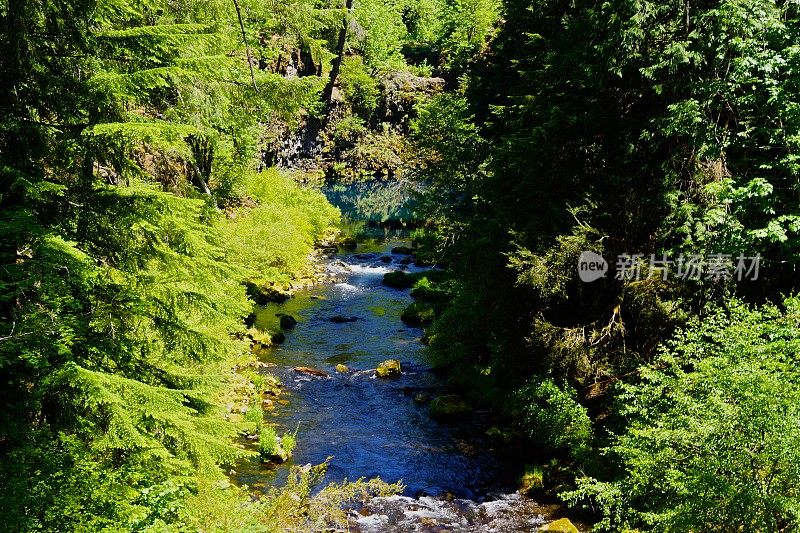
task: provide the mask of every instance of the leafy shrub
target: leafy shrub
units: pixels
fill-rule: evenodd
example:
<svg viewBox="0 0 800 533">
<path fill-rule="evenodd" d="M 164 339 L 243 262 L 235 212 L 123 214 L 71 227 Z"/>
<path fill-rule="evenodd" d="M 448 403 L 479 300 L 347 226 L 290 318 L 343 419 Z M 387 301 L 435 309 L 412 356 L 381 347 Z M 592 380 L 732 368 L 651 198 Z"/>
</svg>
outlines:
<svg viewBox="0 0 800 533">
<path fill-rule="evenodd" d="M 800 527 L 800 374 L 798 370 L 800 301 L 793 298 L 785 301 L 785 313 L 770 305 L 754 311 L 734 301 L 729 310 L 717 310 L 695 321 L 678 333 L 657 362 L 640 370 L 640 381 L 619 386 L 616 399 L 620 413 L 629 422 L 603 453 L 622 468 L 623 474 L 610 482 L 583 477 L 577 490 L 563 496 L 574 502 L 590 502 L 605 515 L 601 527 L 616 531 L 630 526 L 661 531 L 722 531 L 731 528 L 746 531 L 786 531 Z"/>
<path fill-rule="evenodd" d="M 368 72 L 362 58 L 358 56 L 348 56 L 343 59 L 339 76 L 339 83 L 345 99 L 355 114 L 367 121 L 377 107 L 380 94 L 377 81 Z"/>
<path fill-rule="evenodd" d="M 277 453 L 279 445 L 278 440 L 278 436 L 273 426 L 266 425 L 261 428 L 259 435 L 259 453 L 262 459 L 263 460 L 267 460 Z"/>
<path fill-rule="evenodd" d="M 533 380 L 516 394 L 516 399 L 519 403 L 518 423 L 528 436 L 552 452 L 566 452 L 576 459 L 584 458 L 591 447 L 592 435 L 591 422 L 585 408 L 576 402 L 576 391 L 568 386 L 560 387 L 549 378 Z"/>
<path fill-rule="evenodd" d="M 315 243 L 323 238 L 329 228 L 338 218 L 338 213 L 319 192 L 302 188 L 292 180 L 273 169 L 264 172 L 248 173 L 242 181 L 248 196 L 258 201 L 258 206 L 237 208 L 219 225 L 223 236 L 223 243 L 232 263 L 244 269 L 243 275 L 252 279 L 268 281 L 285 281 L 303 269 Z"/>
</svg>

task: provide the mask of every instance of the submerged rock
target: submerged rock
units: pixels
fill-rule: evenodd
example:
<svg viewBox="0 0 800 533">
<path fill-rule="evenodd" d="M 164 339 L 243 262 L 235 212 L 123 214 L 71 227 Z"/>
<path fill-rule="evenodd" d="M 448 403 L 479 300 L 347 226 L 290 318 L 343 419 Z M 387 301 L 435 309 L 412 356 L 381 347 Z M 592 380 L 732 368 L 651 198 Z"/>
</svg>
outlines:
<svg viewBox="0 0 800 533">
<path fill-rule="evenodd" d="M 546 524 L 539 528 L 539 531 L 546 531 L 562 533 L 579 533 L 579 531 L 575 525 L 567 518 L 562 518 Z"/>
<path fill-rule="evenodd" d="M 392 257 L 387 255 L 385 255 L 380 257 L 380 261 L 387 264 L 392 262 Z"/>
<path fill-rule="evenodd" d="M 329 377 L 329 374 L 327 372 L 309 367 L 300 366 L 292 368 L 294 371 L 300 373 L 321 377 Z"/>
<path fill-rule="evenodd" d="M 399 361 L 395 359 L 391 359 L 383 362 L 376 368 L 375 373 L 376 377 L 380 378 L 384 378 L 399 377 L 401 374 L 401 366 Z"/>
<path fill-rule="evenodd" d="M 340 373 L 345 373 L 349 372 L 349 368 L 345 365 L 341 363 L 340 363 L 335 366 L 335 370 Z"/>
<path fill-rule="evenodd" d="M 455 394 L 450 394 L 437 397 L 430 402 L 430 416 L 435 419 L 444 420 L 457 418 L 468 414 L 472 412 L 472 408 L 459 396 Z"/>
<path fill-rule="evenodd" d="M 280 316 L 279 320 L 281 329 L 290 330 L 294 328 L 297 324 L 297 320 L 293 316 L 284 314 Z"/>
<path fill-rule="evenodd" d="M 423 392 L 417 392 L 413 397 L 413 401 L 418 404 L 424 404 L 429 402 L 431 397 L 427 394 Z"/>
<path fill-rule="evenodd" d="M 358 317 L 353 316 L 349 317 L 345 317 L 341 315 L 335 315 L 329 319 L 330 322 L 337 323 L 337 324 L 350 322 L 354 322 L 358 320 Z"/>
</svg>

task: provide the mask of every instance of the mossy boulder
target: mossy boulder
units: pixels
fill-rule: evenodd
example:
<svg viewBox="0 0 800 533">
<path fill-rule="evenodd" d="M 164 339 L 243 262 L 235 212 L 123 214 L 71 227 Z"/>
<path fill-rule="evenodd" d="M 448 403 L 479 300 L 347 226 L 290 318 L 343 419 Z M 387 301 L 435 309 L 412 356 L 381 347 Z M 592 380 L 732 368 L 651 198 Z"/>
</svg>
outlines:
<svg viewBox="0 0 800 533">
<path fill-rule="evenodd" d="M 472 408 L 459 396 L 454 394 L 439 396 L 432 400 L 429 407 L 431 417 L 438 420 L 445 420 L 459 418 L 467 415 L 472 412 Z"/>
<path fill-rule="evenodd" d="M 410 276 L 406 273 L 401 271 L 395 271 L 384 274 L 382 283 L 387 286 L 398 289 L 404 289 L 412 287 L 414 283 Z"/>
<path fill-rule="evenodd" d="M 249 298 L 259 305 L 265 305 L 270 302 L 283 303 L 291 297 L 291 293 L 277 287 L 262 285 L 255 282 L 249 281 L 245 283 L 246 292 Z"/>
<path fill-rule="evenodd" d="M 567 518 L 562 518 L 544 525 L 545 526 L 539 527 L 539 531 L 545 531 L 561 533 L 579 533 L 579 531 L 575 525 Z"/>
<path fill-rule="evenodd" d="M 492 426 L 484 433 L 487 437 L 497 442 L 504 444 L 510 444 L 514 439 L 514 435 L 512 431 L 494 426 Z"/>
<path fill-rule="evenodd" d="M 266 462 L 281 463 L 285 462 L 291 457 L 294 445 L 293 438 L 282 438 L 278 436 L 273 428 L 267 426 L 260 429 L 258 438 L 259 442 L 259 453 L 262 461 Z"/>
<path fill-rule="evenodd" d="M 410 255 L 414 253 L 414 249 L 409 247 L 403 246 L 398 246 L 391 249 L 391 253 L 401 255 Z"/>
<path fill-rule="evenodd" d="M 293 316 L 284 314 L 279 317 L 280 328 L 286 330 L 290 330 L 294 328 L 297 324 L 297 320 Z"/>
<path fill-rule="evenodd" d="M 420 302 L 414 302 L 406 307 L 401 314 L 401 318 L 402 322 L 409 326 L 417 327 L 431 323 L 434 319 L 436 315 L 435 309 L 432 305 Z"/>
<path fill-rule="evenodd" d="M 376 368 L 375 373 L 376 377 L 381 378 L 390 378 L 399 377 L 401 374 L 401 366 L 399 361 L 395 359 L 391 359 L 383 362 Z"/>
<path fill-rule="evenodd" d="M 534 465 L 526 465 L 523 474 L 518 480 L 519 492 L 524 495 L 530 495 L 544 488 L 544 473 L 541 467 Z"/>
<path fill-rule="evenodd" d="M 383 284 L 393 288 L 402 289 L 406 289 L 412 287 L 423 279 L 427 278 L 430 283 L 436 283 L 444 281 L 449 276 L 446 272 L 442 270 L 431 269 L 426 271 L 410 273 L 398 270 L 386 273 L 383 278 Z"/>
</svg>

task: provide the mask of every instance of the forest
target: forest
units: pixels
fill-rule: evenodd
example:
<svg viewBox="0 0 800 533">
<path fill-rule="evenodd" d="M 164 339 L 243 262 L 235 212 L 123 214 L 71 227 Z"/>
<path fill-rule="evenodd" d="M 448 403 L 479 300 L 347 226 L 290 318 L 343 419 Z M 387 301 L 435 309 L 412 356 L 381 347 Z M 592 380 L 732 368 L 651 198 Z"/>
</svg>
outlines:
<svg viewBox="0 0 800 533">
<path fill-rule="evenodd" d="M 438 531 L 789 532 L 800 527 L 800 4 L 781 0 L 652 1 L 524 0 L 6 0 L 0 8 L 0 530 L 25 532 L 165 531 Z"/>
</svg>

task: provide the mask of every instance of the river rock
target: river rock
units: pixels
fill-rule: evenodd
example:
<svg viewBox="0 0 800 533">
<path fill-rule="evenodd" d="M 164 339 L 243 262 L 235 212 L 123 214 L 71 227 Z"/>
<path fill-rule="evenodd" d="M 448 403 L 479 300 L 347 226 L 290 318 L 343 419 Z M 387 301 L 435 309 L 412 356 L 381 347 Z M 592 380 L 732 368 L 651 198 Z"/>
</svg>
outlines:
<svg viewBox="0 0 800 533">
<path fill-rule="evenodd" d="M 349 317 L 345 317 L 341 315 L 335 315 L 329 319 L 330 321 L 331 322 L 339 324 L 344 323 L 350 322 L 354 322 L 358 320 L 358 317 L 353 316 Z"/>
<path fill-rule="evenodd" d="M 341 363 L 340 363 L 335 366 L 336 371 L 340 373 L 345 373 L 349 372 L 349 368 L 345 365 Z"/>
<path fill-rule="evenodd" d="M 286 338 L 284 333 L 279 331 L 271 335 L 271 340 L 273 344 L 280 344 L 284 343 Z"/>
<path fill-rule="evenodd" d="M 297 324 L 297 320 L 293 316 L 284 314 L 279 317 L 279 320 L 281 329 L 290 330 L 294 328 Z"/>
<path fill-rule="evenodd" d="M 472 409 L 461 397 L 455 394 L 439 396 L 431 401 L 430 406 L 430 416 L 435 419 L 442 420 L 451 419 L 461 417 L 470 413 Z"/>
<path fill-rule="evenodd" d="M 544 525 L 539 528 L 539 531 L 547 531 L 561 533 L 579 533 L 579 531 L 575 525 L 567 518 L 562 518 Z"/>
<path fill-rule="evenodd" d="M 309 367 L 300 366 L 292 368 L 296 372 L 319 377 L 329 377 L 329 374 L 327 372 Z"/>
<path fill-rule="evenodd" d="M 402 246 L 398 246 L 391 249 L 391 253 L 399 255 L 411 255 L 414 253 L 414 249 L 410 247 Z"/>
<path fill-rule="evenodd" d="M 381 378 L 388 378 L 399 377 L 401 374 L 401 366 L 399 361 L 395 359 L 391 359 L 383 362 L 376 368 L 375 373 L 376 377 Z"/>
<path fill-rule="evenodd" d="M 392 257 L 387 255 L 384 255 L 380 257 L 380 261 L 387 264 L 392 262 Z"/>
<path fill-rule="evenodd" d="M 270 453 L 261 453 L 262 462 L 282 463 L 286 462 L 291 456 L 284 448 L 280 443 L 280 439 L 277 440 L 279 441 L 274 444 Z"/>
</svg>

